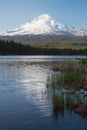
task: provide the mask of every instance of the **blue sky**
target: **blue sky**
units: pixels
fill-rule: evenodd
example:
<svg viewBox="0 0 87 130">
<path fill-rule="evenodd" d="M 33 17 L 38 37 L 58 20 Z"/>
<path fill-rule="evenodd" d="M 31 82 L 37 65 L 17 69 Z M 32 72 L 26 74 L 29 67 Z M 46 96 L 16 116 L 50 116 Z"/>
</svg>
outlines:
<svg viewBox="0 0 87 130">
<path fill-rule="evenodd" d="M 0 0 L 0 32 L 2 32 L 8 30 L 13 29 L 18 26 L 27 22 L 35 17 L 39 17 L 37 16 L 44 14 L 49 14 L 54 19 L 59 22 L 63 24 L 66 24 L 70 26 L 78 27 L 82 28 L 87 29 L 87 0 Z"/>
</svg>

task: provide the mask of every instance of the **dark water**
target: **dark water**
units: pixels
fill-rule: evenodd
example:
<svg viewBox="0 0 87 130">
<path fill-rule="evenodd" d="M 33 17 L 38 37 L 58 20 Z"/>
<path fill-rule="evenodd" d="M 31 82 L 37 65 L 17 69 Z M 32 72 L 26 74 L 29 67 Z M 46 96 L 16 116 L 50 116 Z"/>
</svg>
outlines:
<svg viewBox="0 0 87 130">
<path fill-rule="evenodd" d="M 87 130 L 87 119 L 80 116 L 71 111 L 66 111 L 65 109 L 64 113 L 61 113 L 55 118 L 53 110 L 51 97 L 47 96 L 46 89 L 46 83 L 47 77 L 50 72 L 50 66 L 54 64 L 54 60 L 56 64 L 56 60 L 52 59 L 52 56 L 50 60 L 52 62 L 47 62 L 49 57 L 40 60 L 39 57 L 36 59 L 39 59 L 39 63 L 34 57 L 33 61 L 28 57 L 0 57 L 0 130 L 36 130 L 34 129 L 41 130 L 57 130 L 55 129 L 64 130 L 78 130 L 76 129 L 83 130 Z M 56 56 L 55 59 L 57 58 Z"/>
</svg>

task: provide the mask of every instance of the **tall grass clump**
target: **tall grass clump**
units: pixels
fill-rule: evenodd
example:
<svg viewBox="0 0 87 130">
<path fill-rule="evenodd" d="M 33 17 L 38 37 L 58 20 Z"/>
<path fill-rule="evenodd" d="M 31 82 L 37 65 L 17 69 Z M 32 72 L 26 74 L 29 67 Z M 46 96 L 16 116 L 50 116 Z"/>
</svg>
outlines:
<svg viewBox="0 0 87 130">
<path fill-rule="evenodd" d="M 64 109 L 64 95 L 63 94 L 59 94 L 53 93 L 52 98 L 52 102 L 54 109 L 58 109 L 59 110 Z"/>
<path fill-rule="evenodd" d="M 76 84 L 80 84 L 80 83 L 85 81 L 86 79 L 86 74 L 78 72 L 64 72 L 62 73 L 56 77 L 58 79 L 56 79 L 58 84 L 74 84 L 72 83 Z"/>
<path fill-rule="evenodd" d="M 81 59 L 80 62 L 81 64 L 87 66 L 87 59 Z"/>
<path fill-rule="evenodd" d="M 62 87 L 63 85 L 63 87 L 66 86 L 68 87 L 68 85 L 71 86 L 75 86 L 73 85 L 77 86 L 76 85 L 80 86 L 82 83 L 86 81 L 86 74 L 85 73 L 77 72 L 63 72 L 59 73 L 53 74 L 49 77 L 48 76 L 47 83 L 47 88 L 51 89 L 51 90 L 55 91 L 55 89 L 58 89 Z"/>
<path fill-rule="evenodd" d="M 52 101 L 53 111 L 54 116 L 57 117 L 57 115 L 61 113 L 62 115 L 64 112 L 64 110 L 73 111 L 79 114 L 79 115 L 83 115 L 83 116 L 87 117 L 87 97 L 83 91 L 79 90 L 81 91 L 77 91 L 73 88 L 76 87 L 80 86 L 81 88 L 81 83 L 83 84 L 86 79 L 86 75 L 85 73 L 77 72 L 60 72 L 56 73 L 50 73 L 52 74 L 48 76 L 46 89 L 47 95 L 51 97 Z M 78 111 L 81 110 L 80 112 Z"/>
</svg>

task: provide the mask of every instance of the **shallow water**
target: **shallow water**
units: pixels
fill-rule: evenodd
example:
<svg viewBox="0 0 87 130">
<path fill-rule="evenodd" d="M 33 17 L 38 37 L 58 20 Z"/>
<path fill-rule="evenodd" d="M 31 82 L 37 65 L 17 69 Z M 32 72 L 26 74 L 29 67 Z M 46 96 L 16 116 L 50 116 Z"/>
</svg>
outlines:
<svg viewBox="0 0 87 130">
<path fill-rule="evenodd" d="M 54 60 L 51 56 L 50 62 L 47 62 L 48 57 L 44 57 L 44 61 L 43 58 L 38 57 L 39 61 L 34 58 L 30 60 L 29 61 L 29 57 L 24 56 L 23 58 L 21 57 L 14 57 L 10 56 L 12 57 L 0 57 L 0 130 L 36 130 L 34 129 L 41 130 L 53 130 L 57 129 L 62 130 L 76 130 L 78 129 L 83 130 L 87 130 L 87 119 L 80 116 L 71 111 L 66 111 L 66 110 L 62 113 L 61 113 L 55 118 L 53 111 L 52 102 L 51 97 L 47 96 L 46 89 L 46 82 L 48 75 L 50 72 L 50 68 L 51 64 L 57 63 L 55 62 L 58 60 Z M 57 59 L 57 58 L 58 57 L 54 58 Z"/>
</svg>

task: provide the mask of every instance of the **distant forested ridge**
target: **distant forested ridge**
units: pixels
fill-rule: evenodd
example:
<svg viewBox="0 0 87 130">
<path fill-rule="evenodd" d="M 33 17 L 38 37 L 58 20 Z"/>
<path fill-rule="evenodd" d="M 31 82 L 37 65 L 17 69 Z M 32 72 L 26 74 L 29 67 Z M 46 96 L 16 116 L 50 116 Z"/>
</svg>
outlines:
<svg viewBox="0 0 87 130">
<path fill-rule="evenodd" d="M 12 41 L 24 44 L 38 44 L 36 43 L 41 44 L 43 41 L 43 44 L 47 44 L 45 43 L 51 44 L 56 43 L 54 44 L 65 43 L 76 44 L 74 43 L 78 44 L 82 44 L 83 46 L 83 43 L 87 45 L 87 36 L 73 36 L 59 35 L 60 36 L 54 35 L 17 35 L 15 36 L 0 36 L 1 41 L 2 40 L 6 40 L 11 41 L 12 39 Z"/>
<path fill-rule="evenodd" d="M 69 49 L 65 48 L 61 49 L 52 47 L 51 48 L 47 46 L 48 47 L 41 47 L 37 46 L 37 47 L 29 45 L 25 45 L 20 43 L 16 43 L 13 41 L 8 41 L 0 40 L 0 55 L 87 55 L 87 49 L 79 49 L 77 50 L 73 49 Z"/>
</svg>

